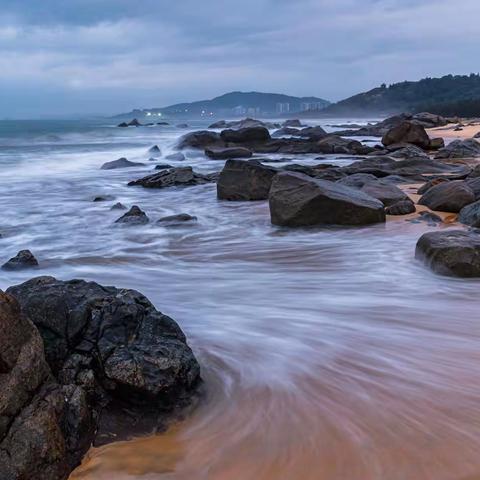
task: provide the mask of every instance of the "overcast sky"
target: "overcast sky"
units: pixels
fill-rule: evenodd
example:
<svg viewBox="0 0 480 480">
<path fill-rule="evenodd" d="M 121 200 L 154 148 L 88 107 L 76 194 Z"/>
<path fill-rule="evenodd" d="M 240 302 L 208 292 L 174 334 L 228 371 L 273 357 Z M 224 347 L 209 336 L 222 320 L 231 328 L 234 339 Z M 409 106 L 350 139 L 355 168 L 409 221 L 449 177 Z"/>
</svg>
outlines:
<svg viewBox="0 0 480 480">
<path fill-rule="evenodd" d="M 123 112 L 136 107 L 151 107 L 208 98 L 233 90 L 276 92 L 302 96 L 313 95 L 332 100 L 337 100 L 381 84 L 451 73 L 458 74 L 480 70 L 478 59 L 480 0 L 109 0 L 0 0 L 0 118 Z"/>
</svg>

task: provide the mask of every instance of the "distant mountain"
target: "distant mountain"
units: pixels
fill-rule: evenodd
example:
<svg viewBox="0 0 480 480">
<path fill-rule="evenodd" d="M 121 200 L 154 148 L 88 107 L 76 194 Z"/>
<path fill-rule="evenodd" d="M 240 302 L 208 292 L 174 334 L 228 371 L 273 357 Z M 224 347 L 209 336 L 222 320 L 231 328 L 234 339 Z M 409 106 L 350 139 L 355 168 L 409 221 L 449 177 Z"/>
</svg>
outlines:
<svg viewBox="0 0 480 480">
<path fill-rule="evenodd" d="M 280 94 L 255 92 L 232 92 L 214 98 L 210 100 L 205 100 L 188 103 L 182 103 L 171 105 L 166 107 L 137 110 L 116 116 L 116 118 L 124 117 L 173 116 L 197 117 L 242 116 L 261 116 L 286 115 L 308 110 L 321 110 L 331 104 L 326 100 L 315 97 L 297 97 Z"/>
<path fill-rule="evenodd" d="M 414 112 L 428 111 L 433 113 L 452 116 L 457 115 L 463 116 L 480 115 L 480 77 L 477 73 L 472 75 L 458 76 L 448 75 L 441 78 L 426 78 L 419 81 L 407 81 L 390 85 L 383 85 L 367 92 L 361 93 L 331 105 L 325 109 L 323 113 L 330 115 L 340 116 L 380 114 L 393 114 L 403 112 Z"/>
</svg>

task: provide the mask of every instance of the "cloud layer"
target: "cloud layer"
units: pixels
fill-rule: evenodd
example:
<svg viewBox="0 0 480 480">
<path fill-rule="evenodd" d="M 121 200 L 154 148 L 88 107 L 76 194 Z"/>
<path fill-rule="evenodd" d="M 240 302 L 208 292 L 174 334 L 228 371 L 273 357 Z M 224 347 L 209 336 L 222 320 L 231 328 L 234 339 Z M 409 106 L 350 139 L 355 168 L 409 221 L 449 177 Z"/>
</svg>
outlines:
<svg viewBox="0 0 480 480">
<path fill-rule="evenodd" d="M 453 73 L 470 73 L 478 68 L 474 60 L 480 35 L 476 20 L 480 12 L 479 0 L 464 0 L 460 3 L 449 0 L 267 0 L 182 0 L 176 3 L 169 0 L 102 0 L 45 0 L 41 2 L 33 0 L 3 0 L 0 15 L 0 116 L 26 117 L 47 114 L 113 113 L 143 106 L 160 106 L 179 101 L 207 98 L 232 90 L 259 90 L 301 95 L 315 95 L 335 100 L 382 83 Z"/>
</svg>

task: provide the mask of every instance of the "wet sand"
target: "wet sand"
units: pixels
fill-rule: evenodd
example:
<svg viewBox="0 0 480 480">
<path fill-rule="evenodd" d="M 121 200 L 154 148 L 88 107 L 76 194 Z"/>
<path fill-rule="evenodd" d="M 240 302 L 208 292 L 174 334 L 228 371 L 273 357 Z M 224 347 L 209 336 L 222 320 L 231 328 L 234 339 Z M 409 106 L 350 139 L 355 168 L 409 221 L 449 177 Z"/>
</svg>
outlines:
<svg viewBox="0 0 480 480">
<path fill-rule="evenodd" d="M 426 130 L 431 138 L 442 137 L 446 140 L 455 140 L 459 139 L 461 140 L 469 138 L 473 138 L 476 134 L 480 133 L 480 122 L 477 122 L 473 125 L 469 125 L 468 120 L 463 128 L 459 131 L 454 131 L 458 124 L 452 124 L 442 127 L 435 128 Z"/>
</svg>

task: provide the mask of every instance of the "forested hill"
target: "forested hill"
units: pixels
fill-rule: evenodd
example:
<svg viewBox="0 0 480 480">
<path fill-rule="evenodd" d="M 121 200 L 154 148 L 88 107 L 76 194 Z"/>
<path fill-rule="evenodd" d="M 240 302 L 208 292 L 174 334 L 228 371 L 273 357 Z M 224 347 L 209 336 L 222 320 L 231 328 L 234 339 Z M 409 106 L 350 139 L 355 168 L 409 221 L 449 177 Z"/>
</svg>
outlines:
<svg viewBox="0 0 480 480">
<path fill-rule="evenodd" d="M 406 81 L 389 85 L 383 85 L 367 92 L 356 95 L 331 105 L 323 111 L 330 115 L 359 115 L 380 114 L 391 114 L 401 112 L 416 112 L 425 111 L 445 115 L 475 116 L 480 114 L 480 75 L 476 74 L 458 76 L 448 75 L 441 78 L 426 78 L 419 81 Z"/>
</svg>

